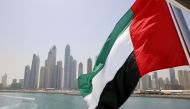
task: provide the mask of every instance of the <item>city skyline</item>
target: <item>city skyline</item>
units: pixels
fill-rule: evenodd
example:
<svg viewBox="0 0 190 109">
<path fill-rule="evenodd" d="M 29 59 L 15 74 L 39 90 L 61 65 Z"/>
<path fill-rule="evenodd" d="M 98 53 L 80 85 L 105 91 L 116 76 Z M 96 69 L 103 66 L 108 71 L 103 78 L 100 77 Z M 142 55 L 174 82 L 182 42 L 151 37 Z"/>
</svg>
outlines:
<svg viewBox="0 0 190 109">
<path fill-rule="evenodd" d="M 82 69 L 84 74 L 87 73 L 88 73 L 88 69 L 87 65 L 88 67 L 88 62 L 90 62 L 90 66 L 92 62 L 94 64 L 96 62 L 92 61 L 92 58 L 88 58 L 90 57 L 86 58 L 86 63 L 85 61 L 83 62 L 79 62 L 76 58 L 77 63 L 78 62 L 76 66 L 76 77 L 78 77 L 78 73 L 82 71 L 80 70 L 79 72 L 79 64 L 82 64 Z M 25 76 L 24 76 L 26 72 L 30 72 L 30 70 L 31 70 L 29 65 L 31 64 L 29 62 L 27 65 L 23 66 L 23 77 L 19 78 L 15 78 L 11 79 L 8 77 L 7 78 L 7 84 L 9 84 L 10 85 L 13 80 L 14 79 L 18 79 L 16 80 L 23 79 L 24 79 Z M 164 78 L 169 78 L 169 79 L 171 78 L 170 75 L 171 77 L 170 73 L 172 72 L 168 72 L 172 69 L 171 68 L 169 69 L 164 69 L 156 72 L 161 72 L 156 75 L 160 75 L 158 76 Z M 175 68 L 176 72 L 178 70 L 190 70 L 190 68 L 187 66 L 181 66 L 183 67 L 179 67 Z M 41 68 L 47 66 L 48 61 L 47 60 L 46 58 L 45 63 L 44 65 L 40 65 L 39 68 L 39 73 L 40 74 L 36 75 L 40 77 L 41 73 Z M 47 54 L 48 54 L 48 56 L 45 57 L 49 57 L 49 53 L 50 55 L 51 53 L 51 51 L 55 51 L 56 52 L 56 47 L 57 46 L 53 45 Z M 40 58 L 39 57 L 39 55 L 36 55 L 34 52 L 33 57 L 33 58 L 36 57 Z M 70 46 L 71 45 L 67 44 L 65 50 L 69 45 L 69 53 L 70 51 Z M 59 60 L 55 60 L 57 59 L 53 60 L 56 61 L 53 63 L 58 62 L 62 61 L 61 62 L 63 61 Z M 155 75 L 155 73 L 153 72 L 148 73 L 151 75 Z M 64 68 L 66 64 L 64 64 L 64 61 L 62 65 L 64 71 Z M 175 75 L 178 77 L 178 73 L 175 72 Z M 93 66 L 93 65 L 89 68 L 91 71 Z M 39 81 L 38 88 L 40 84 L 40 79 L 39 77 Z M 70 59 L 71 57 L 73 61 L 73 56 L 69 54 L 71 56 Z M 33 60 L 32 58 L 31 66 L 32 66 Z M 161 75 L 164 73 L 162 72 L 166 72 L 163 74 L 166 76 Z M 55 57 L 56 59 L 56 54 L 54 54 L 55 55 L 54 59 Z M 64 72 L 63 70 L 63 74 L 64 76 Z M 176 79 L 180 80 L 178 78 Z M 31 77 L 31 74 L 30 75 Z"/>
<path fill-rule="evenodd" d="M 16 1 L 13 0 L 9 1 L 0 1 L 0 16 L 1 14 L 0 22 L 0 47 L 1 51 L 0 58 L 0 67 L 1 65 L 0 73 L 0 77 L 6 72 L 9 76 L 8 83 L 10 83 L 13 78 L 23 78 L 23 67 L 31 62 L 32 54 L 37 53 L 40 57 L 41 61 L 40 66 L 44 65 L 47 57 L 47 52 L 52 45 L 56 45 L 57 51 L 57 60 L 62 60 L 64 63 L 64 50 L 66 45 L 70 44 L 72 49 L 73 49 L 72 53 L 75 58 L 79 61 L 85 63 L 88 57 L 92 57 L 93 61 L 98 53 L 107 37 L 110 33 L 117 22 L 125 12 L 129 9 L 133 2 L 133 0 L 127 1 L 126 0 L 116 1 L 104 0 L 106 1 L 98 0 L 94 1 L 84 0 L 75 1 L 71 0 L 52 0 L 42 1 L 36 0 L 28 1 L 22 0 Z M 86 70 L 86 63 L 84 66 L 84 70 Z"/>
<path fill-rule="evenodd" d="M 38 55 L 34 54 L 33 56 L 31 68 L 31 70 L 29 65 L 27 65 L 25 67 L 24 74 L 23 87 L 26 89 L 46 89 L 51 88 L 61 90 L 61 89 L 70 90 L 77 90 L 77 79 L 80 74 L 90 73 L 92 70 L 92 59 L 90 58 L 88 58 L 87 63 L 87 71 L 89 72 L 84 72 L 83 69 L 83 65 L 80 61 L 79 65 L 76 58 L 72 56 L 71 51 L 70 45 L 68 44 L 65 48 L 65 60 L 63 64 L 61 60 L 56 60 L 56 52 L 57 50 L 55 45 L 53 45 L 50 49 L 48 53 L 47 59 L 45 61 L 45 65 L 41 66 L 39 65 L 40 61 L 40 57 Z M 18 85 L 12 85 L 16 87 Z M 12 84 L 17 84 L 15 83 L 14 83 Z M 63 66 L 64 64 L 64 68 Z M 40 72 L 39 70 L 40 68 Z"/>
<path fill-rule="evenodd" d="M 57 53 L 57 60 L 64 62 L 64 50 L 65 46 L 69 43 L 73 49 L 72 51 L 73 57 L 75 57 L 78 62 L 82 62 L 85 64 L 83 69 L 86 70 L 86 61 L 88 57 L 91 57 L 94 63 L 95 58 L 98 54 L 103 44 L 114 27 L 117 22 L 131 6 L 135 0 L 122 0 L 118 1 L 112 0 L 98 0 L 94 1 L 84 0 L 75 1 L 71 0 L 53 0 L 41 1 L 37 0 L 27 1 L 23 0 L 15 1 L 14 0 L 6 1 L 2 0 L 4 1 L 0 1 L 0 39 L 1 37 L 0 44 L 1 53 L 0 56 L 0 77 L 2 77 L 6 72 L 8 76 L 8 83 L 10 84 L 13 78 L 23 78 L 23 66 L 32 63 L 32 54 L 35 53 L 39 56 L 41 61 L 39 66 L 45 65 L 45 61 L 47 57 L 47 52 L 52 45 L 56 45 Z M 184 18 L 190 18 L 187 14 Z M 190 22 L 187 22 L 189 27 Z M 166 77 L 168 75 L 162 74 Z"/>
<path fill-rule="evenodd" d="M 190 70 L 178 70 L 176 71 L 172 68 L 171 68 L 167 70 L 169 71 L 164 73 L 169 73 L 169 77 L 164 78 L 162 77 L 158 77 L 158 73 L 156 72 L 151 73 L 153 74 L 148 74 L 140 78 L 139 82 L 136 87 L 136 91 L 144 92 L 148 92 L 152 90 L 156 91 L 161 90 L 190 90 Z M 3 76 L 0 84 L 0 88 L 2 89 L 6 88 L 10 89 L 38 89 L 36 90 L 43 89 L 47 89 L 49 88 L 59 90 L 77 90 L 77 82 L 75 81 L 77 77 L 76 77 L 76 73 L 81 74 L 81 65 L 83 64 L 79 63 L 78 66 L 79 70 L 73 75 L 71 71 L 69 79 L 70 78 L 71 78 L 69 82 L 69 88 L 64 88 L 62 85 L 63 79 L 62 81 L 63 75 L 62 63 L 61 61 L 57 61 L 56 70 L 57 73 L 53 73 L 57 75 L 57 77 L 55 80 L 55 82 L 51 82 L 56 86 L 48 87 L 44 87 L 41 82 L 42 77 L 44 81 L 46 79 L 45 75 L 44 76 L 41 76 L 41 74 L 42 70 L 44 74 L 43 68 L 44 69 L 48 69 L 42 66 L 41 68 L 39 80 L 39 87 L 37 86 L 35 86 L 36 80 L 31 81 L 32 77 L 30 77 L 34 71 L 30 71 L 30 70 L 30 66 L 26 65 L 25 67 L 24 79 L 17 79 L 13 79 L 11 85 L 7 85 L 7 74 L 3 74 L 5 75 Z M 39 57 L 34 54 L 33 57 L 33 62 L 31 66 L 32 66 L 31 68 L 37 69 L 35 68 L 37 67 L 33 67 L 34 66 L 38 65 L 39 62 L 38 61 Z M 75 64 L 75 68 L 77 66 L 76 62 L 72 60 Z M 25 78 L 28 79 L 28 84 L 27 81 Z M 75 79 L 71 80 L 72 78 L 76 78 Z M 28 77 L 25 75 L 29 75 Z M 73 67 L 74 66 L 70 67 L 73 68 Z M 178 73 L 178 77 L 177 75 Z"/>
<path fill-rule="evenodd" d="M 93 58 L 90 58 L 90 56 L 85 58 L 87 59 L 83 61 L 80 61 L 80 64 L 82 64 L 82 68 L 80 71 L 81 73 L 81 70 L 84 72 L 82 73 L 87 73 L 89 68 L 90 71 L 92 71 L 93 65 L 95 61 L 95 56 L 93 61 Z M 12 78 L 12 79 L 8 78 L 7 83 L 10 85 L 12 83 L 13 79 L 15 79 L 19 80 L 20 79 L 24 79 L 25 77 L 25 73 L 29 72 L 28 73 L 31 71 L 30 67 L 30 63 L 27 63 L 24 67 L 23 65 L 23 69 L 24 69 L 22 73 L 24 74 L 21 77 L 17 78 Z M 56 47 L 54 44 L 53 46 L 48 53 L 48 57 L 47 55 L 46 57 L 50 58 L 53 53 L 51 52 L 54 51 L 55 51 L 55 58 L 54 60 L 52 56 L 52 58 L 54 62 L 53 64 L 51 65 L 49 65 L 53 67 L 55 65 L 54 63 L 57 62 L 61 62 L 59 61 L 63 62 L 62 66 L 64 70 L 64 62 L 62 61 L 66 60 L 64 58 L 61 60 L 56 60 Z M 44 63 L 42 60 L 42 63 L 40 58 L 39 67 L 39 74 L 37 76 L 41 77 L 40 76 L 42 71 L 43 72 L 45 66 L 48 66 L 48 59 L 45 59 Z M 77 74 L 76 77 L 78 77 L 79 68 L 78 67 L 80 66 L 76 66 L 76 70 Z M 40 57 L 38 53 L 38 55 L 34 53 L 33 54 L 33 58 L 37 56 L 39 59 Z M 89 64 L 92 66 L 88 68 L 87 65 L 88 67 L 88 62 L 90 62 Z M 75 61 L 79 62 L 77 58 L 76 61 L 74 58 L 74 62 Z M 39 85 L 37 86 L 40 86 L 40 77 L 39 79 Z M 33 59 L 31 59 L 31 64 L 33 61 Z M 72 58 L 73 58 L 73 56 L 69 57 Z M 51 75 L 49 74 L 50 72 L 49 70 L 48 74 Z M 68 45 L 69 44 L 65 45 L 68 46 Z M 79 63 L 76 64 L 79 65 Z M 30 74 L 29 74 L 30 76 L 32 75 Z M 43 63 L 45 64 L 40 64 Z M 70 48 L 70 45 L 69 46 Z M 51 69 L 52 71 L 52 68 Z M 63 72 L 64 74 L 64 71 Z M 25 84 L 25 81 L 24 82 Z M 27 86 L 28 88 L 28 85 Z"/>
</svg>

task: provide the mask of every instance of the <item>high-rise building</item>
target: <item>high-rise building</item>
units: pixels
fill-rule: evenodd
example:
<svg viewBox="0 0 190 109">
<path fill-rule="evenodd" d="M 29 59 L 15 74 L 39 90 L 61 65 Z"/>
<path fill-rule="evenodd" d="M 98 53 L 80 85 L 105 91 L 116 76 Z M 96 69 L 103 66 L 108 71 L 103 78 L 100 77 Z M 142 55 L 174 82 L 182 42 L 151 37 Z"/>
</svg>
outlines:
<svg viewBox="0 0 190 109">
<path fill-rule="evenodd" d="M 165 82 L 164 82 L 166 85 L 170 83 L 168 76 L 166 79 L 165 77 Z"/>
<path fill-rule="evenodd" d="M 70 51 L 70 47 L 68 44 L 65 49 L 65 53 L 64 66 L 64 90 L 72 90 L 76 89 L 77 85 L 76 87 L 76 76 L 77 62 L 73 57 L 73 55 L 72 57 Z"/>
<path fill-rule="evenodd" d="M 164 89 L 165 88 L 165 84 L 163 78 L 159 77 L 161 78 L 158 78 L 158 85 L 159 89 Z"/>
<path fill-rule="evenodd" d="M 3 87 L 7 87 L 7 75 L 6 72 L 4 76 L 3 74 L 2 81 L 1 80 Z"/>
<path fill-rule="evenodd" d="M 80 62 L 78 68 L 78 78 L 82 73 L 83 75 L 83 66 L 82 62 Z"/>
<path fill-rule="evenodd" d="M 71 62 L 70 59 L 70 47 L 68 44 L 65 49 L 65 53 L 64 62 L 64 89 L 67 90 L 69 89 L 69 82 L 70 78 L 69 80 L 70 66 L 71 65 L 70 62 Z"/>
<path fill-rule="evenodd" d="M 147 74 L 148 75 L 143 76 L 140 81 L 140 91 L 145 91 L 151 88 L 151 76 Z"/>
<path fill-rule="evenodd" d="M 184 70 L 180 70 L 178 71 L 179 83 L 182 87 L 183 86 L 184 89 L 186 90 L 190 90 L 190 71 Z"/>
<path fill-rule="evenodd" d="M 146 79 L 146 83 L 145 81 L 146 85 L 146 89 L 151 89 L 152 88 L 152 84 L 151 77 L 150 75 L 146 75 L 145 77 Z"/>
<path fill-rule="evenodd" d="M 77 77 L 76 79 L 77 74 L 76 76 L 77 70 L 77 62 L 74 58 L 73 63 L 73 77 L 71 78 L 73 78 L 72 82 L 73 80 L 73 85 L 72 89 L 75 90 L 77 89 Z"/>
<path fill-rule="evenodd" d="M 46 83 L 45 78 L 45 67 L 41 67 L 40 72 L 40 77 L 39 84 L 39 88 L 43 89 L 44 87 L 45 89 L 45 81 Z"/>
<path fill-rule="evenodd" d="M 70 66 L 69 64 L 70 70 L 69 69 L 70 72 L 68 74 L 69 81 L 68 82 L 68 90 L 69 90 L 73 89 L 74 85 L 73 87 L 73 76 L 74 78 L 73 69 L 74 71 L 73 66 L 73 58 L 74 57 L 70 56 Z"/>
<path fill-rule="evenodd" d="M 56 46 L 53 46 L 48 53 L 48 57 L 46 63 L 47 64 L 46 69 L 46 73 L 45 71 L 46 75 L 45 79 L 46 78 L 45 80 L 47 81 L 45 81 L 46 83 L 46 88 L 54 88 L 53 84 L 54 86 L 54 79 L 53 81 L 54 75 L 54 73 L 57 73 L 53 71 L 55 70 L 54 69 L 56 65 Z"/>
<path fill-rule="evenodd" d="M 25 66 L 24 77 L 24 88 L 29 88 L 30 80 L 30 66 L 28 65 Z"/>
<path fill-rule="evenodd" d="M 88 58 L 87 63 L 87 73 L 91 73 L 92 71 L 92 59 L 90 58 Z"/>
<path fill-rule="evenodd" d="M 38 56 L 35 54 L 34 53 L 31 67 L 30 76 L 30 83 L 29 81 L 30 85 L 29 83 L 29 88 L 34 89 L 38 88 L 38 78 L 39 72 L 40 60 L 39 56 Z"/>
<path fill-rule="evenodd" d="M 63 74 L 62 61 L 58 61 L 56 67 L 55 65 L 54 73 L 55 71 L 54 76 L 54 88 L 57 89 L 62 89 L 63 87 L 63 83 L 62 85 L 63 81 Z"/>
<path fill-rule="evenodd" d="M 146 91 L 146 79 L 144 75 L 140 80 L 139 82 L 140 86 L 140 91 L 142 92 Z"/>
<path fill-rule="evenodd" d="M 175 85 L 176 83 L 175 70 L 172 68 L 169 69 L 170 79 L 171 85 Z"/>
<path fill-rule="evenodd" d="M 49 87 L 48 84 L 49 86 L 48 80 L 49 80 L 47 72 L 48 68 L 48 60 L 46 58 L 45 62 L 44 75 L 44 88 L 48 88 Z"/>
<path fill-rule="evenodd" d="M 158 90 L 158 79 L 157 72 L 154 72 L 152 76 L 152 87 L 154 90 Z"/>
</svg>

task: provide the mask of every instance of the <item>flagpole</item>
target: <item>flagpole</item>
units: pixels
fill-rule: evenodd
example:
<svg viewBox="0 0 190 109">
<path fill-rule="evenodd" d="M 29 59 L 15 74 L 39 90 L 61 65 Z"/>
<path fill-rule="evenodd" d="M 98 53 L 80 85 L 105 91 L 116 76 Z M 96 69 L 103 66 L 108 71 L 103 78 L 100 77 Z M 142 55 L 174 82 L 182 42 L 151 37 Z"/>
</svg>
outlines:
<svg viewBox="0 0 190 109">
<path fill-rule="evenodd" d="M 183 48 L 187 59 L 189 66 L 190 64 L 190 56 L 188 55 L 190 55 L 188 50 L 187 45 L 185 42 L 182 31 L 179 25 L 179 22 L 177 21 L 177 17 L 174 12 L 176 12 L 176 9 L 173 9 L 176 7 L 172 7 L 171 2 L 171 0 L 167 0 L 168 2 L 167 3 L 172 17 L 176 28 L 178 34 Z"/>
</svg>

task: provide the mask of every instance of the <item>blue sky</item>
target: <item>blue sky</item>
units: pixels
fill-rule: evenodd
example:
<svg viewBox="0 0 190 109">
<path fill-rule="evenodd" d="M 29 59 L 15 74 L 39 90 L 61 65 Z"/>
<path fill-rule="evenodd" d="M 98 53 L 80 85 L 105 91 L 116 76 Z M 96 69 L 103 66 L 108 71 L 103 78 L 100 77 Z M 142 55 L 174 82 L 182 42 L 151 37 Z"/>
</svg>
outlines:
<svg viewBox="0 0 190 109">
<path fill-rule="evenodd" d="M 0 79 L 3 74 L 6 73 L 8 74 L 8 78 L 9 84 L 13 78 L 23 78 L 25 65 L 31 65 L 32 61 L 32 57 L 33 53 L 39 54 L 40 58 L 40 62 L 41 66 L 43 66 L 49 50 L 55 44 L 57 48 L 57 60 L 61 60 L 64 61 L 64 52 L 66 44 L 70 44 L 71 48 L 71 52 L 73 56 L 78 62 L 83 62 L 86 67 L 87 58 L 91 57 L 94 63 L 95 58 L 110 32 L 111 32 L 114 26 L 124 13 L 130 8 L 134 1 L 135 0 L 0 0 L 0 51 L 1 49 L 0 58 Z"/>
</svg>

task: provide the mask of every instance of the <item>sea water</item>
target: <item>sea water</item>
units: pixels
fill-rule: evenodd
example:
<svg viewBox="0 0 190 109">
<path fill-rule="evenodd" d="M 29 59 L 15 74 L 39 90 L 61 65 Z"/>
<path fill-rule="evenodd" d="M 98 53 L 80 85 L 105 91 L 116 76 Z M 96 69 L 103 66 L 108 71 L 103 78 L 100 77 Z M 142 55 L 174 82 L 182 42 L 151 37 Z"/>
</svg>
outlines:
<svg viewBox="0 0 190 109">
<path fill-rule="evenodd" d="M 0 109 L 87 109 L 86 103 L 85 102 L 81 96 L 74 96 L 61 94 L 57 94 L 37 93 L 9 93 L 5 92 L 7 93 L 0 93 Z M 190 100 L 186 99 L 179 99 L 161 98 L 157 98 L 137 97 L 130 97 L 122 106 L 120 109 L 190 109 Z"/>
</svg>

